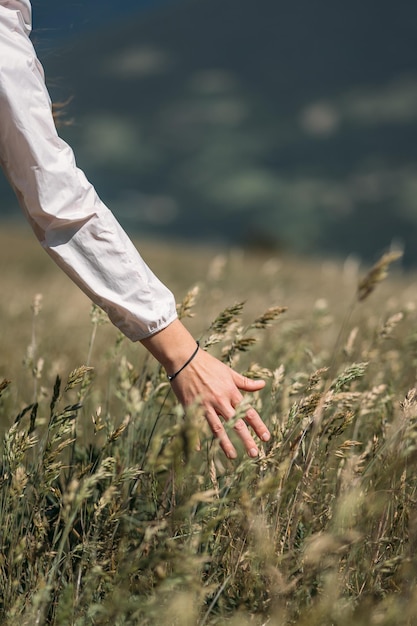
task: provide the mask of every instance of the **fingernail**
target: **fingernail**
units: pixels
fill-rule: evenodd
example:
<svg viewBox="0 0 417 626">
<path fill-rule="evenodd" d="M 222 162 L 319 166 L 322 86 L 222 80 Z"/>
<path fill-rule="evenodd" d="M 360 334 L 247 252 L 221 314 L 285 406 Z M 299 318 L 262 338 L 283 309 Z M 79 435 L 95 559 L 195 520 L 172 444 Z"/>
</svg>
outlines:
<svg viewBox="0 0 417 626">
<path fill-rule="evenodd" d="M 249 450 L 249 456 L 253 458 L 258 456 L 258 452 L 256 448 L 253 448 Z"/>
<path fill-rule="evenodd" d="M 270 433 L 267 432 L 262 435 L 262 440 L 265 442 L 269 441 L 270 437 Z"/>
<path fill-rule="evenodd" d="M 238 454 L 234 451 L 231 451 L 227 453 L 227 457 L 232 460 L 236 459 L 237 455 Z"/>
</svg>

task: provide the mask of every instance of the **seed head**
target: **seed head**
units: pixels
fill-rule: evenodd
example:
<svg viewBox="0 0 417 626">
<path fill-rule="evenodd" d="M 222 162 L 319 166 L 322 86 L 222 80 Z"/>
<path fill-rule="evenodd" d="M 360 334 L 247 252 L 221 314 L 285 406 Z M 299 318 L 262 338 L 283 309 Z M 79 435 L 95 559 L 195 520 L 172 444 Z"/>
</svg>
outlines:
<svg viewBox="0 0 417 626">
<path fill-rule="evenodd" d="M 361 301 L 365 300 L 373 291 L 378 283 L 382 281 L 387 277 L 389 265 L 402 257 L 402 251 L 391 251 L 384 254 L 379 260 L 369 271 L 366 275 L 359 283 L 357 293 L 358 300 Z"/>
</svg>

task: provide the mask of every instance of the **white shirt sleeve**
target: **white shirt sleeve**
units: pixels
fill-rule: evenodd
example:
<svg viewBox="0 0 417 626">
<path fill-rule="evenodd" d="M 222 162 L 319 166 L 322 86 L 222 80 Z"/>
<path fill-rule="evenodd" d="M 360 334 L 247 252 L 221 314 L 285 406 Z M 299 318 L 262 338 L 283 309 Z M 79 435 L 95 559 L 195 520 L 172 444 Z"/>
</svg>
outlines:
<svg viewBox="0 0 417 626">
<path fill-rule="evenodd" d="M 72 150 L 57 134 L 51 111 L 51 104 L 44 80 L 43 70 L 29 39 L 30 27 L 30 4 L 28 0 L 0 0 L 0 162 L 36 235 L 47 252 L 78 286 L 98 305 L 105 310 L 114 324 L 133 341 L 142 339 L 164 328 L 177 317 L 174 296 L 153 274 L 111 212 L 103 203 L 81 170 L 77 168 Z"/>
</svg>

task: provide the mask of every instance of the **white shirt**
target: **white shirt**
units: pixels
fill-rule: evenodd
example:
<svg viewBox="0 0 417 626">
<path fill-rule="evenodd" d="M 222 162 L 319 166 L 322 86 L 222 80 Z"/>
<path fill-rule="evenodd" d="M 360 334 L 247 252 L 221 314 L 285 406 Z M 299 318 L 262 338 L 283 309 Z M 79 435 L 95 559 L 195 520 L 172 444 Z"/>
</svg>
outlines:
<svg viewBox="0 0 417 626">
<path fill-rule="evenodd" d="M 51 111 L 51 101 L 45 85 L 43 70 L 29 39 L 31 28 L 31 6 L 29 0 L 0 0 L 0 162 L 38 239 L 51 257 L 94 302 L 106 311 L 113 323 L 133 341 L 142 339 L 164 328 L 177 317 L 174 296 L 153 274 L 113 215 L 100 199 L 82 171 L 76 165 L 73 151 L 57 134 Z"/>
</svg>

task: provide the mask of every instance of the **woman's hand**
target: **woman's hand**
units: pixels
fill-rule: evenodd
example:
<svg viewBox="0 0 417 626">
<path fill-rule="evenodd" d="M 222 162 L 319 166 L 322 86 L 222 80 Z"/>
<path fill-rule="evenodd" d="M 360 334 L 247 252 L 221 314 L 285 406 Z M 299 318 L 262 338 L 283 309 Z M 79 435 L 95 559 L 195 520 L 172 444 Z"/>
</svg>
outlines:
<svg viewBox="0 0 417 626">
<path fill-rule="evenodd" d="M 171 383 L 174 392 L 184 408 L 198 403 L 202 405 L 206 419 L 215 437 L 219 439 L 220 445 L 228 458 L 237 458 L 236 450 L 228 436 L 222 420 L 227 422 L 235 417 L 243 400 L 242 392 L 252 392 L 262 389 L 265 384 L 263 380 L 251 380 L 236 372 L 201 348 L 192 360 L 175 378 Z M 196 347 L 195 341 L 178 319 L 165 329 L 142 341 L 143 345 L 152 353 L 165 368 L 169 375 L 178 371 L 193 353 Z M 240 438 L 249 456 L 256 457 L 259 451 L 248 425 L 263 442 L 270 440 L 270 433 L 256 410 L 248 405 L 245 409 L 243 416 L 238 418 L 233 428 Z"/>
<path fill-rule="evenodd" d="M 263 380 L 252 380 L 245 377 L 236 372 L 205 351 L 199 350 L 192 362 L 172 381 L 172 387 L 177 397 L 184 407 L 190 406 L 197 401 L 201 402 L 208 423 L 215 437 L 219 439 L 220 445 L 228 458 L 236 458 L 237 454 L 235 449 L 227 434 L 222 420 L 228 421 L 233 419 L 243 399 L 242 392 L 253 392 L 263 388 L 265 384 Z M 258 455 L 258 448 L 248 427 L 249 425 L 262 441 L 267 441 L 270 437 L 269 431 L 254 408 L 248 406 L 243 416 L 238 419 L 234 425 L 235 430 L 242 441 L 249 456 L 254 457 Z"/>
</svg>

